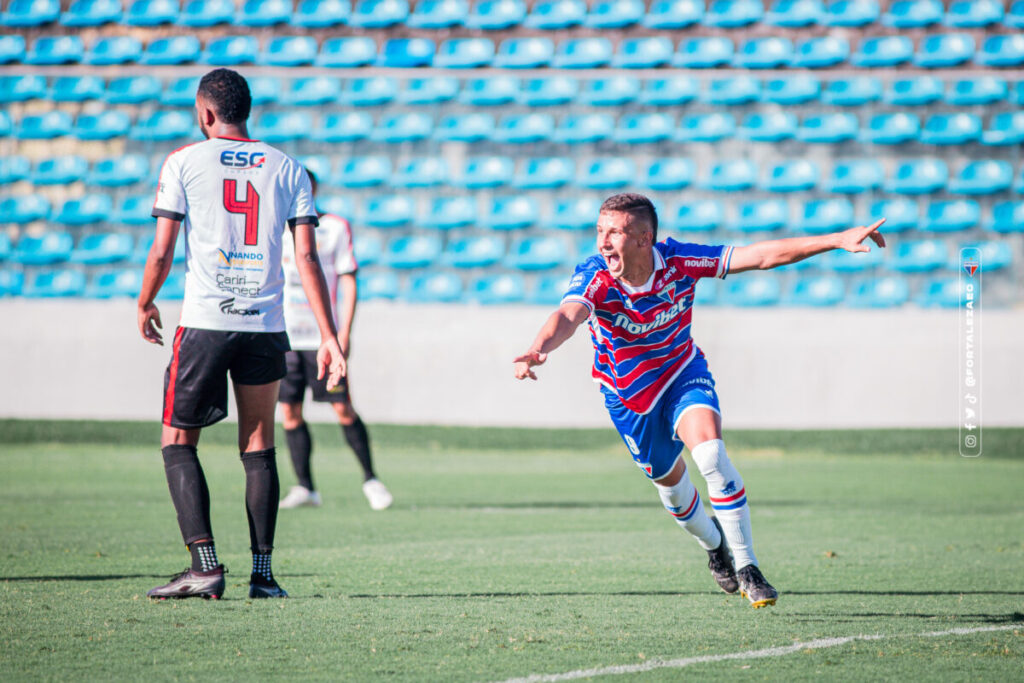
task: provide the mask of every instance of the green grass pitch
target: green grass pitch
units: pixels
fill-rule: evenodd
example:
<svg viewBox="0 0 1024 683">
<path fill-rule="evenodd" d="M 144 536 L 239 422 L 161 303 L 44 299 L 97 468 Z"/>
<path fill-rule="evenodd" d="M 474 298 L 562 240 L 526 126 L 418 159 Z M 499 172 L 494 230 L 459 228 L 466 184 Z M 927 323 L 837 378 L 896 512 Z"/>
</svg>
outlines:
<svg viewBox="0 0 1024 683">
<path fill-rule="evenodd" d="M 984 456 L 969 461 L 956 454 L 956 434 L 950 431 L 728 432 L 725 439 L 747 485 L 760 564 L 782 595 L 776 607 L 754 611 L 743 599 L 718 592 L 706 568 L 706 555 L 672 521 L 611 430 L 587 431 L 374 427 L 375 459 L 397 502 L 386 512 L 372 512 L 362 497 L 355 463 L 334 426 L 316 426 L 314 465 L 324 507 L 281 512 L 274 571 L 292 599 L 256 602 L 246 599 L 249 559 L 243 497 L 244 477 L 230 424 L 208 429 L 199 451 L 210 483 L 218 551 L 230 571 L 225 599 L 149 602 L 144 592 L 187 564 L 162 472 L 156 424 L 0 422 L 0 676 L 5 680 L 321 680 L 486 681 L 738 653 L 737 658 L 599 676 L 597 680 L 764 679 L 813 680 L 1023 680 L 1024 671 L 1024 430 L 986 430 Z M 753 659 L 744 653 L 818 639 L 880 636 Z M 283 448 L 279 460 L 284 489 L 295 482 Z"/>
</svg>

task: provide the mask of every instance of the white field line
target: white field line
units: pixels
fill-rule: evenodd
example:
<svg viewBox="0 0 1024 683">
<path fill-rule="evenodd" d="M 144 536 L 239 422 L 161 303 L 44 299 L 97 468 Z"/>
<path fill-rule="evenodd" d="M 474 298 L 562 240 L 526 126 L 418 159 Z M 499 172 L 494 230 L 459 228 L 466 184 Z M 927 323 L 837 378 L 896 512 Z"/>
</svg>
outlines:
<svg viewBox="0 0 1024 683">
<path fill-rule="evenodd" d="M 601 676 L 638 673 L 665 668 L 681 668 L 696 664 L 709 663 L 733 660 L 753 659 L 783 656 L 805 650 L 812 650 L 836 647 L 856 641 L 871 641 L 906 637 L 929 638 L 1012 630 L 1024 628 L 1022 624 L 966 628 L 910 634 L 889 634 L 859 635 L 819 639 L 782 646 L 724 654 L 699 656 L 668 660 L 652 660 L 639 664 L 602 667 L 555 674 L 533 674 L 526 677 L 509 679 L 501 683 L 545 683 Z"/>
</svg>

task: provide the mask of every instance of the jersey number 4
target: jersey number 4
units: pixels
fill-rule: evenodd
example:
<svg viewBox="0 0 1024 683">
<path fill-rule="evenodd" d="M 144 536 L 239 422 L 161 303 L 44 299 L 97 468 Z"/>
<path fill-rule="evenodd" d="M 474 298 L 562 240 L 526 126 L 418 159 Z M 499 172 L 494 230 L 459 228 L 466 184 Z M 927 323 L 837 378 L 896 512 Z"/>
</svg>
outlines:
<svg viewBox="0 0 1024 683">
<path fill-rule="evenodd" d="M 223 187 L 223 202 L 225 209 L 230 213 L 245 215 L 245 231 L 244 244 L 248 246 L 256 245 L 258 238 L 258 222 L 260 198 L 255 188 L 250 181 L 246 181 L 246 191 L 244 200 L 240 201 L 237 199 L 236 186 L 236 179 L 225 179 Z"/>
</svg>

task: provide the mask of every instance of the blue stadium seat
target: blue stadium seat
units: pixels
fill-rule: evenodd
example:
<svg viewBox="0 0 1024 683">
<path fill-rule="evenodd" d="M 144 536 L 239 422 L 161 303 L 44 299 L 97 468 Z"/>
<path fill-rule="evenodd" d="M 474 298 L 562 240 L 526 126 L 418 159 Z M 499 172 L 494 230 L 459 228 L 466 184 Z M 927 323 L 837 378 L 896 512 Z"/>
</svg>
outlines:
<svg viewBox="0 0 1024 683">
<path fill-rule="evenodd" d="M 993 231 L 1001 233 L 1007 233 L 1024 232 L 1024 202 L 1018 201 L 1003 201 L 993 205 L 992 212 L 992 221 L 990 227 Z"/>
<path fill-rule="evenodd" d="M 610 157 L 612 158 L 603 157 L 594 159 L 582 167 L 576 183 L 584 188 L 605 190 L 621 188 L 635 181 L 637 177 L 637 168 L 632 159 Z"/>
<path fill-rule="evenodd" d="M 411 235 L 399 237 L 390 243 L 385 252 L 384 263 L 393 268 L 403 269 L 422 268 L 430 265 L 437 261 L 441 255 L 442 245 L 440 238 L 434 235 Z"/>
<path fill-rule="evenodd" d="M 449 241 L 442 256 L 442 263 L 448 266 L 456 268 L 482 268 L 495 265 L 502 259 L 505 253 L 504 239 L 498 236 L 488 235 L 464 237 Z"/>
<path fill-rule="evenodd" d="M 121 23 L 131 26 L 151 27 L 175 23 L 179 15 L 179 8 L 177 0 L 136 0 L 128 6 L 121 19 Z"/>
<path fill-rule="evenodd" d="M 397 97 L 399 90 L 398 82 L 394 78 L 380 77 L 360 78 L 348 81 L 347 86 L 338 99 L 342 102 L 355 106 L 366 106 L 375 107 L 387 104 Z"/>
<path fill-rule="evenodd" d="M 25 116 L 21 119 L 16 135 L 20 139 L 51 139 L 70 134 L 72 127 L 72 120 L 66 112 L 60 111 L 50 111 L 44 114 Z"/>
<path fill-rule="evenodd" d="M 813 189 L 818 183 L 820 177 L 818 168 L 813 162 L 801 159 L 781 162 L 770 167 L 763 188 L 770 192 L 783 193 L 804 191 Z"/>
<path fill-rule="evenodd" d="M 764 21 L 770 25 L 791 28 L 805 27 L 819 23 L 824 16 L 825 10 L 821 0 L 776 0 L 769 11 L 765 14 Z"/>
<path fill-rule="evenodd" d="M 920 142 L 925 144 L 946 145 L 961 145 L 976 141 L 982 136 L 982 125 L 980 117 L 976 115 L 963 113 L 956 114 L 934 114 L 927 121 L 920 135 Z"/>
<path fill-rule="evenodd" d="M 762 273 L 746 274 L 742 277 L 728 280 L 721 298 L 722 302 L 727 305 L 748 307 L 771 306 L 779 303 L 781 296 L 781 288 L 778 277 L 772 274 Z"/>
<path fill-rule="evenodd" d="M 643 114 L 627 114 L 621 117 L 613 134 L 613 138 L 616 142 L 626 144 L 639 144 L 660 142 L 671 138 L 675 128 L 675 121 L 672 115 L 661 113 L 647 113 Z"/>
<path fill-rule="evenodd" d="M 383 117 L 371 134 L 371 139 L 379 142 L 396 143 L 412 142 L 429 138 L 433 131 L 433 120 L 428 114 L 414 112 L 387 116 Z"/>
<path fill-rule="evenodd" d="M 638 79 L 622 76 L 590 80 L 585 82 L 577 99 L 579 103 L 592 106 L 609 106 L 618 107 L 634 101 L 640 95 L 640 83 Z"/>
<path fill-rule="evenodd" d="M 68 9 L 60 17 L 60 23 L 65 26 L 72 27 L 91 27 L 118 22 L 122 14 L 122 8 L 120 0 L 74 0 Z"/>
<path fill-rule="evenodd" d="M 888 233 L 896 233 L 919 229 L 921 218 L 917 202 L 907 198 L 898 198 L 894 199 L 876 201 L 871 204 L 867 215 L 863 217 L 861 224 L 869 224 L 882 217 L 887 218 L 883 229 Z"/>
<path fill-rule="evenodd" d="M 232 23 L 235 15 L 235 6 L 233 0 L 187 0 L 177 20 L 180 25 L 190 27 L 207 27 Z"/>
<path fill-rule="evenodd" d="M 361 231 L 354 236 L 353 241 L 353 247 L 360 269 L 372 265 L 380 263 L 383 259 L 384 249 L 382 240 L 377 234 L 364 232 Z"/>
<path fill-rule="evenodd" d="M 307 77 L 292 80 L 280 99 L 282 104 L 296 106 L 317 106 L 336 102 L 341 94 L 341 83 L 338 79 L 330 77 Z"/>
<path fill-rule="evenodd" d="M 696 98 L 698 91 L 698 85 L 695 79 L 683 76 L 678 76 L 670 78 L 646 80 L 638 99 L 639 103 L 651 106 L 678 106 L 691 102 Z"/>
<path fill-rule="evenodd" d="M 897 0 L 890 5 L 889 10 L 882 18 L 882 23 L 887 26 L 904 29 L 911 29 L 927 27 L 942 22 L 944 15 L 944 9 L 941 0 Z"/>
<path fill-rule="evenodd" d="M 318 47 L 315 39 L 308 36 L 294 36 L 290 37 L 275 37 L 270 40 L 260 57 L 260 63 L 272 66 L 304 66 L 312 64 L 316 60 Z M 390 0 L 381 0 L 385 2 Z"/>
<path fill-rule="evenodd" d="M 880 16 L 880 8 L 877 0 L 837 0 L 830 3 L 823 21 L 825 25 L 833 27 L 862 27 L 877 22 Z"/>
<path fill-rule="evenodd" d="M 523 276 L 515 274 L 498 274 L 478 277 L 471 283 L 468 294 L 470 300 L 482 305 L 504 305 L 522 302 L 526 297 L 526 284 Z"/>
<path fill-rule="evenodd" d="M 436 48 L 433 41 L 425 38 L 412 38 L 408 39 L 390 39 L 385 41 L 377 60 L 377 66 L 401 68 L 409 68 L 431 65 L 434 59 Z"/>
<path fill-rule="evenodd" d="M 751 189 L 757 181 L 757 166 L 749 160 L 720 161 L 712 167 L 707 183 L 707 187 L 712 190 L 733 192 Z"/>
<path fill-rule="evenodd" d="M 113 222 L 136 226 L 143 226 L 152 224 L 154 220 L 151 214 L 153 199 L 152 193 L 139 195 L 128 196 L 121 200 L 117 210 L 112 217 Z"/>
<path fill-rule="evenodd" d="M 133 249 L 133 240 L 129 235 L 114 233 L 95 233 L 84 236 L 70 257 L 70 262 L 88 265 L 107 265 L 127 260 L 131 256 Z"/>
<path fill-rule="evenodd" d="M 941 100 L 943 96 L 943 84 L 941 80 L 930 76 L 920 76 L 915 78 L 891 81 L 888 85 L 882 100 L 889 104 L 903 106 L 918 106 L 930 104 Z"/>
<path fill-rule="evenodd" d="M 187 64 L 198 61 L 201 53 L 201 47 L 198 39 L 193 36 L 175 36 L 166 38 L 159 38 L 150 43 L 141 57 L 138 61 L 142 64 L 154 66 Z"/>
<path fill-rule="evenodd" d="M 644 175 L 643 185 L 651 189 L 660 191 L 679 190 L 688 187 L 693 183 L 696 177 L 696 167 L 693 160 L 675 157 L 655 159 L 648 165 Z"/>
<path fill-rule="evenodd" d="M 976 241 L 960 244 L 960 249 L 977 249 L 980 253 L 980 271 L 989 272 L 1006 269 L 1012 265 L 1014 258 L 1014 252 L 1010 244 L 1005 240 L 988 240 L 986 241 Z M 961 267 L 959 250 L 948 265 L 949 269 L 959 272 Z"/>
<path fill-rule="evenodd" d="M 993 104 L 1007 98 L 1008 90 L 1006 81 L 992 77 L 984 76 L 971 79 L 957 81 L 951 84 L 946 94 L 945 100 L 948 104 L 962 106 Z"/>
<path fill-rule="evenodd" d="M 24 37 L 19 35 L 2 35 L 0 38 L 0 64 L 5 64 L 17 62 L 21 62 L 24 58 L 26 53 L 26 45 Z"/>
<path fill-rule="evenodd" d="M 427 105 L 438 104 L 452 100 L 458 94 L 459 84 L 458 79 L 438 76 L 411 80 L 407 81 L 404 88 L 398 93 L 398 101 L 405 104 Z"/>
<path fill-rule="evenodd" d="M 117 78 L 107 82 L 105 100 L 111 104 L 138 104 L 159 99 L 162 87 L 160 80 L 152 76 L 138 76 Z"/>
<path fill-rule="evenodd" d="M 45 99 L 48 95 L 47 83 L 45 77 L 38 75 L 25 75 L 21 76 L 0 76 L 0 103 L 20 102 L 35 99 Z"/>
<path fill-rule="evenodd" d="M 97 100 L 102 98 L 104 93 L 104 83 L 102 78 L 95 76 L 68 76 L 55 79 L 50 92 L 50 99 L 56 102 L 80 102 L 88 100 Z"/>
<path fill-rule="evenodd" d="M 174 107 L 188 107 L 194 105 L 196 95 L 200 79 L 199 77 L 186 77 L 172 80 L 164 89 L 160 97 L 161 104 Z"/>
<path fill-rule="evenodd" d="M 871 244 L 869 252 L 861 252 L 853 253 L 840 249 L 827 252 L 815 261 L 824 268 L 838 273 L 858 273 L 874 269 L 881 266 L 884 262 L 885 250 L 878 248 Z M 888 231 L 888 222 L 883 230 Z"/>
<path fill-rule="evenodd" d="M 83 225 L 108 221 L 113 211 L 112 201 L 110 196 L 106 194 L 89 194 L 76 199 L 67 200 L 53 220 L 67 225 Z"/>
<path fill-rule="evenodd" d="M 1024 0 L 1015 0 L 1009 7 L 1004 17 L 1003 24 L 1009 27 L 1016 28 L 1024 28 Z"/>
<path fill-rule="evenodd" d="M 531 197 L 511 195 L 512 196 L 494 196 L 486 213 L 482 218 L 481 224 L 491 229 L 504 231 L 525 229 L 537 223 L 539 219 L 539 209 L 536 200 Z"/>
<path fill-rule="evenodd" d="M 495 121 L 493 115 L 474 112 L 466 114 L 449 116 L 442 119 L 435 128 L 434 138 L 440 141 L 475 142 L 492 139 L 495 132 Z"/>
<path fill-rule="evenodd" d="M 523 38 L 510 38 L 502 41 L 493 60 L 493 66 L 505 68 L 539 68 L 548 66 L 554 56 L 555 47 L 553 42 L 550 38 L 530 37 Z"/>
<path fill-rule="evenodd" d="M 606 38 L 591 37 L 587 38 L 572 38 L 564 40 L 559 43 L 551 65 L 560 68 L 576 68 L 587 69 L 604 67 L 609 64 L 613 56 L 613 49 L 611 41 Z"/>
<path fill-rule="evenodd" d="M 483 30 L 506 30 L 517 26 L 525 21 L 527 14 L 526 3 L 522 0 L 480 0 L 469 14 L 464 23 L 467 28 Z"/>
<path fill-rule="evenodd" d="M 252 128 L 254 137 L 272 144 L 305 139 L 313 128 L 311 116 L 304 112 L 275 112 L 271 111 L 261 115 Z"/>
<path fill-rule="evenodd" d="M 361 269 L 357 275 L 358 289 L 360 298 L 365 300 L 380 299 L 392 300 L 398 298 L 400 289 L 399 280 L 396 274 L 390 271 L 383 271 L 364 273 Z"/>
<path fill-rule="evenodd" d="M 584 21 L 585 26 L 598 29 L 621 29 L 638 24 L 643 18 L 646 12 L 646 8 L 643 0 L 598 0 L 591 7 L 587 16 Z"/>
<path fill-rule="evenodd" d="M 86 64 L 101 66 L 106 65 L 117 65 L 138 62 L 143 54 L 142 43 L 136 38 L 128 36 L 112 36 L 98 38 L 83 56 L 82 61 Z"/>
<path fill-rule="evenodd" d="M 446 29 L 459 26 L 464 22 L 469 12 L 468 2 L 464 0 L 422 0 L 416 4 L 415 9 L 405 22 L 408 27 L 420 29 Z"/>
<path fill-rule="evenodd" d="M 944 188 L 949 178 L 947 165 L 942 160 L 925 158 L 901 162 L 897 165 L 893 174 L 885 185 L 885 189 L 890 192 L 910 195 L 925 194 L 936 192 Z"/>
<path fill-rule="evenodd" d="M 349 24 L 354 27 L 369 29 L 375 29 L 388 28 L 405 22 L 409 15 L 409 4 L 404 0 L 357 0 L 349 19 Z"/>
<path fill-rule="evenodd" d="M 761 85 L 758 80 L 745 76 L 740 76 L 731 78 L 711 80 L 700 98 L 703 102 L 714 105 L 740 105 L 753 103 L 759 100 L 761 92 Z"/>
<path fill-rule="evenodd" d="M 157 297 L 158 300 L 169 300 L 180 301 L 184 298 L 185 278 L 184 271 L 172 270 L 163 284 Z"/>
<path fill-rule="evenodd" d="M 869 192 L 880 188 L 884 181 L 884 174 L 881 164 L 875 159 L 856 159 L 854 160 L 839 160 L 834 164 L 830 178 L 823 183 L 823 189 L 836 193 L 849 194 L 857 194 Z"/>
<path fill-rule="evenodd" d="M 1004 17 L 1003 3 L 998 0 L 953 0 L 947 10 L 945 20 L 946 25 L 961 28 L 980 28 L 1001 22 Z"/>
<path fill-rule="evenodd" d="M 81 39 L 76 36 L 45 36 L 36 39 L 24 59 L 24 64 L 35 65 L 53 65 L 72 64 L 80 62 L 84 55 L 84 47 Z"/>
<path fill-rule="evenodd" d="M 47 232 L 38 237 L 26 235 L 21 236 L 11 254 L 11 261 L 24 265 L 48 265 L 65 262 L 70 258 L 73 247 L 73 239 L 69 233 L 61 232 Z"/>
<path fill-rule="evenodd" d="M 148 156 L 137 154 L 125 154 L 125 155 L 104 159 L 97 162 L 92 171 L 86 178 L 87 184 L 105 187 L 116 187 L 129 186 L 144 181 L 150 177 L 150 165 Z"/>
<path fill-rule="evenodd" d="M 13 250 L 13 245 L 10 236 L 5 232 L 0 233 L 0 262 L 7 260 L 10 256 Z"/>
<path fill-rule="evenodd" d="M 968 230 L 976 226 L 980 221 L 981 210 L 978 202 L 971 200 L 951 200 L 930 203 L 926 214 L 923 229 L 934 232 L 952 232 Z"/>
<path fill-rule="evenodd" d="M 820 307 L 834 306 L 842 302 L 845 297 L 845 284 L 841 278 L 833 275 L 800 278 L 794 283 L 783 297 L 783 301 L 786 305 Z"/>
<path fill-rule="evenodd" d="M 612 61 L 612 67 L 629 68 L 641 68 L 645 69 L 661 67 L 670 63 L 673 56 L 674 47 L 670 39 L 663 37 L 651 37 L 647 38 L 628 38 L 621 41 Z"/>
<path fill-rule="evenodd" d="M 582 0 L 541 0 L 533 5 L 524 22 L 525 26 L 532 28 L 554 30 L 560 30 L 581 25 L 586 18 L 587 6 Z"/>
<path fill-rule="evenodd" d="M 369 197 L 364 204 L 360 222 L 370 227 L 381 228 L 395 228 L 407 225 L 412 222 L 416 214 L 415 202 L 407 195 L 384 195 Z"/>
<path fill-rule="evenodd" d="M 711 0 L 702 21 L 703 25 L 721 28 L 737 28 L 750 25 L 758 22 L 763 18 L 764 8 L 760 0 Z"/>
<path fill-rule="evenodd" d="M 798 125 L 795 115 L 787 112 L 772 112 L 750 114 L 738 130 L 738 137 L 749 140 L 764 142 L 778 142 L 795 136 Z"/>
<path fill-rule="evenodd" d="M 60 15 L 61 9 L 59 0 L 11 0 L 7 7 L 7 11 L 0 15 L 0 24 L 9 27 L 37 27 L 57 21 Z"/>
<path fill-rule="evenodd" d="M 257 62 L 259 55 L 259 44 L 257 39 L 253 36 L 232 35 L 234 36 L 222 36 L 212 40 L 207 44 L 207 48 L 202 54 L 201 61 L 207 64 L 221 66 L 230 66 L 242 64 L 251 64 Z"/>
<path fill-rule="evenodd" d="M 871 117 L 866 127 L 862 129 L 861 136 L 862 141 L 875 144 L 896 145 L 917 140 L 921 130 L 920 120 L 916 115 L 901 113 L 879 114 Z"/>
<path fill-rule="evenodd" d="M 912 40 L 906 36 L 882 36 L 880 37 L 870 37 L 863 40 L 858 51 L 851 57 L 851 61 L 854 65 L 864 67 L 890 67 L 905 63 L 911 60 L 914 55 L 914 46 Z"/>
<path fill-rule="evenodd" d="M 986 37 L 981 48 L 975 56 L 975 61 L 979 64 L 989 66 L 1002 67 L 1019 66 L 1024 63 L 1024 35 L 1018 34 L 1000 35 Z"/>
<path fill-rule="evenodd" d="M 235 16 L 234 23 L 239 26 L 250 27 L 267 27 L 287 23 L 291 19 L 292 11 L 292 3 L 288 0 L 245 0 Z"/>
<path fill-rule="evenodd" d="M 680 29 L 688 27 L 700 22 L 704 15 L 705 9 L 703 0 L 653 0 L 642 20 L 643 26 L 653 29 Z"/>
<path fill-rule="evenodd" d="M 88 171 L 88 163 L 82 156 L 60 156 L 39 161 L 30 177 L 32 184 L 37 186 L 46 185 L 66 185 L 82 180 Z"/>
<path fill-rule="evenodd" d="M 23 289 L 23 296 L 34 298 L 78 297 L 84 293 L 86 283 L 85 276 L 82 272 L 66 269 L 48 270 L 50 269 L 36 272 L 27 286 Z"/>
<path fill-rule="evenodd" d="M 924 282 L 922 288 L 915 301 L 921 307 L 939 307 L 954 308 L 960 306 L 962 298 L 962 290 L 966 285 L 961 283 L 960 277 L 942 277 L 932 278 Z"/>
<path fill-rule="evenodd" d="M 354 215 L 355 211 L 353 207 L 353 203 L 349 197 L 337 195 L 319 197 L 316 202 L 318 209 L 323 212 L 348 218 Z"/>
<path fill-rule="evenodd" d="M 911 273 L 926 272 L 938 269 L 946 265 L 949 260 L 949 252 L 944 242 L 936 239 L 901 241 L 890 247 L 890 255 L 887 261 L 888 268 L 903 273 Z"/>
<path fill-rule="evenodd" d="M 120 298 L 132 298 L 137 296 L 141 290 L 142 284 L 142 272 L 136 268 L 117 268 L 115 269 L 105 269 L 95 272 L 84 293 L 86 297 L 99 299 Z"/>
<path fill-rule="evenodd" d="M 867 77 L 855 77 L 848 79 L 839 79 L 830 82 L 822 93 L 821 99 L 826 104 L 841 106 L 860 106 L 879 99 L 882 91 L 881 83 L 878 79 Z"/>
<path fill-rule="evenodd" d="M 31 169 L 31 165 L 29 161 L 25 156 L 8 156 L 0 157 L 0 185 L 9 184 L 23 180 L 29 177 Z"/>
<path fill-rule="evenodd" d="M 950 182 L 948 188 L 951 193 L 974 195 L 984 195 L 993 194 L 1009 190 L 1013 179 L 1013 168 L 1009 162 L 994 160 L 968 162 Z"/>
<path fill-rule="evenodd" d="M 569 144 L 589 144 L 610 138 L 614 132 L 615 120 L 610 114 L 570 114 L 562 119 L 552 137 L 553 141 Z"/>
<path fill-rule="evenodd" d="M 311 180 L 315 177 L 316 181 L 321 185 L 336 185 L 337 183 L 332 172 L 332 165 L 331 160 L 327 155 L 318 154 L 314 155 L 304 155 L 296 158 L 311 175 Z"/>
<path fill-rule="evenodd" d="M 579 92 L 579 84 L 577 80 L 562 76 L 549 76 L 540 78 L 531 79 L 525 82 L 519 95 L 519 99 L 522 104 L 533 107 L 565 105 L 573 101 Z"/>
<path fill-rule="evenodd" d="M 546 306 L 558 306 L 568 288 L 569 278 L 563 275 L 547 275 L 533 278 L 534 285 L 527 295 L 527 303 Z"/>
<path fill-rule="evenodd" d="M 139 264 L 145 264 L 149 253 L 155 240 L 155 233 L 151 232 L 140 236 L 131 258 L 131 262 Z M 185 240 L 179 232 L 179 238 L 176 240 L 174 252 L 172 258 L 172 264 L 180 264 L 186 262 L 185 245 Z M 150 217 L 147 224 L 152 224 L 155 219 Z"/>
<path fill-rule="evenodd" d="M 895 276 L 878 277 L 861 281 L 853 289 L 846 302 L 849 306 L 859 308 L 889 308 L 903 305 L 909 298 L 909 286 L 903 278 Z"/>
<path fill-rule="evenodd" d="M 729 38 L 721 37 L 686 38 L 681 40 L 672 61 L 673 66 L 683 68 L 711 68 L 727 66 L 731 63 L 735 52 L 734 44 Z"/>
<path fill-rule="evenodd" d="M 550 139 L 554 132 L 554 120 L 552 115 L 533 113 L 504 116 L 498 123 L 493 138 L 497 142 L 512 144 L 522 144 L 540 142 Z"/>
<path fill-rule="evenodd" d="M 789 222 L 789 210 L 788 203 L 784 200 L 760 200 L 740 203 L 737 208 L 736 220 L 729 226 L 731 229 L 743 232 L 756 232 L 780 230 L 786 227 Z"/>
<path fill-rule="evenodd" d="M 733 66 L 751 69 L 773 69 L 789 65 L 794 57 L 794 50 L 793 43 L 789 39 L 777 37 L 769 37 L 765 38 L 755 38 L 745 41 L 736 53 L 733 59 Z"/>
<path fill-rule="evenodd" d="M 377 58 L 377 46 L 373 38 L 362 36 L 353 37 L 331 38 L 325 40 L 315 61 L 316 66 L 343 68 L 366 66 L 374 63 Z"/>
<path fill-rule="evenodd" d="M 1003 112 L 995 114 L 992 118 L 988 129 L 982 133 L 981 142 L 987 145 L 1014 145 L 1024 142 L 1024 112 L 1016 111 L 1014 112 Z"/>
<path fill-rule="evenodd" d="M 191 136 L 196 127 L 195 118 L 182 111 L 156 111 L 147 117 L 139 119 L 129 132 L 129 137 L 136 140 L 153 141 L 169 141 Z"/>
<path fill-rule="evenodd" d="M 725 212 L 723 204 L 716 200 L 700 200 L 683 203 L 669 222 L 676 230 L 686 232 L 708 232 L 716 230 L 723 224 Z"/>
<path fill-rule="evenodd" d="M 804 205 L 802 221 L 799 227 L 803 232 L 821 234 L 844 230 L 855 225 L 853 205 L 846 199 L 826 199 L 824 200 L 813 200 Z"/>
<path fill-rule="evenodd" d="M 548 157 L 546 158 L 534 158 L 524 160 L 522 169 L 513 179 L 513 186 L 525 189 L 552 189 L 566 185 L 575 178 L 575 164 L 571 159 L 563 157 Z"/>
<path fill-rule="evenodd" d="M 22 224 L 46 219 L 50 216 L 51 210 L 49 202 L 43 196 L 32 194 L 34 195 L 21 195 L 0 200 L 0 216 L 5 223 Z"/>
<path fill-rule="evenodd" d="M 958 33 L 954 34 L 942 34 L 930 35 L 923 39 L 914 60 L 915 65 L 927 68 L 946 68 L 960 65 L 972 59 L 975 53 L 975 43 L 973 38 L 970 34 Z"/>
<path fill-rule="evenodd" d="M 391 184 L 399 188 L 427 188 L 436 187 L 447 183 L 449 175 L 447 163 L 443 159 L 435 157 L 417 157 L 406 162 L 394 174 L 391 180 Z"/>
<path fill-rule="evenodd" d="M 762 101 L 785 105 L 795 105 L 814 101 L 818 99 L 821 89 L 820 81 L 814 78 L 806 76 L 792 76 L 788 78 L 772 80 L 765 83 L 762 97 Z"/>
<path fill-rule="evenodd" d="M 0 138 L 10 136 L 13 131 L 13 123 L 8 112 L 0 110 Z"/>
<path fill-rule="evenodd" d="M 791 66 L 805 68 L 825 68 L 838 65 L 846 61 L 850 55 L 850 47 L 847 39 L 831 36 L 825 36 L 817 38 L 811 38 L 803 41 L 797 45 L 795 53 L 791 61 Z"/>
<path fill-rule="evenodd" d="M 332 28 L 343 25 L 347 22 L 351 12 L 351 6 L 348 0 L 300 0 L 291 18 L 291 24 L 298 27 L 312 29 Z"/>
<path fill-rule="evenodd" d="M 545 270 L 568 264 L 570 254 L 565 241 L 559 237 L 527 237 L 518 240 L 511 245 L 505 262 L 508 267 L 526 271 Z"/>
<path fill-rule="evenodd" d="M 425 216 L 418 220 L 418 224 L 423 227 L 439 230 L 447 230 L 474 226 L 478 221 L 476 202 L 473 197 L 460 196 L 456 197 L 436 197 L 431 200 L 430 207 Z"/>
<path fill-rule="evenodd" d="M 593 230 L 597 223 L 601 201 L 591 197 L 579 197 L 574 199 L 560 199 L 555 202 L 554 210 L 550 218 L 551 227 L 562 230 Z M 590 245 L 590 253 L 595 253 L 593 238 L 588 238 Z"/>
<path fill-rule="evenodd" d="M 495 47 L 493 41 L 487 38 L 457 38 L 443 41 L 440 45 L 433 59 L 433 65 L 442 68 L 475 68 L 488 66 L 495 55 Z"/>
<path fill-rule="evenodd" d="M 0 270 L 0 297 L 7 296 L 20 296 L 24 287 L 24 273 L 20 271 Z"/>
<path fill-rule="evenodd" d="M 339 185 L 346 188 L 359 188 L 380 186 L 386 184 L 390 184 L 392 172 L 392 166 L 390 157 L 385 155 L 373 155 L 371 156 L 357 156 L 350 158 L 343 164 L 336 180 Z"/>
<path fill-rule="evenodd" d="M 498 106 L 513 103 L 517 98 L 521 87 L 519 79 L 499 76 L 488 79 L 476 79 L 466 83 L 459 97 L 460 102 L 477 106 Z"/>
<path fill-rule="evenodd" d="M 349 142 L 366 139 L 371 135 L 374 125 L 372 117 L 364 112 L 349 112 L 342 114 L 326 114 L 321 116 L 317 127 L 312 130 L 312 138 L 317 141 L 324 142 Z"/>
<path fill-rule="evenodd" d="M 438 272 L 413 277 L 408 281 L 401 294 L 402 299 L 412 303 L 456 303 L 461 301 L 463 294 L 463 284 L 458 275 L 448 272 Z"/>
</svg>

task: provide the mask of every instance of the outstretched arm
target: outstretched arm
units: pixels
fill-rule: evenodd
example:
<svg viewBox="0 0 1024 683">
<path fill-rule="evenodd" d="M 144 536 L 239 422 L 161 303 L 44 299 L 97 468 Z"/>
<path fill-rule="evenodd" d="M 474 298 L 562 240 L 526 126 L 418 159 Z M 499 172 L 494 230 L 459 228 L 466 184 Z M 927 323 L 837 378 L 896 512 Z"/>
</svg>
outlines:
<svg viewBox="0 0 1024 683">
<path fill-rule="evenodd" d="M 579 325 L 589 317 L 589 310 L 585 305 L 574 302 L 565 302 L 545 322 L 528 351 L 514 360 L 515 377 L 521 380 L 527 378 L 538 379 L 531 368 L 544 363 L 549 352 L 556 349 L 571 337 Z"/>
<path fill-rule="evenodd" d="M 137 320 L 140 332 L 145 340 L 153 344 L 163 345 L 162 335 L 158 330 L 163 328 L 158 309 L 154 303 L 154 299 L 165 281 L 171 268 L 180 221 L 158 216 L 155 237 L 146 262 L 141 289 L 138 300 Z"/>
<path fill-rule="evenodd" d="M 885 247 L 885 239 L 878 229 L 884 222 L 884 217 L 869 226 L 854 227 L 844 231 L 818 236 L 782 239 L 759 242 L 748 246 L 734 248 L 727 272 L 734 273 L 755 269 L 765 270 L 787 265 L 830 250 L 843 249 L 849 252 L 869 252 L 870 247 L 862 243 L 869 237 L 879 247 Z"/>
<path fill-rule="evenodd" d="M 330 296 L 317 251 L 313 225 L 303 224 L 293 226 L 296 265 L 304 291 L 317 321 L 321 337 L 321 344 L 317 354 L 318 379 L 324 378 L 325 371 L 328 375 L 327 386 L 329 390 L 335 388 L 346 372 L 346 363 L 338 341 L 335 323 L 329 307 Z"/>
</svg>

